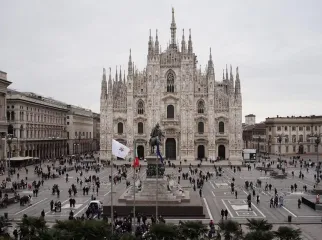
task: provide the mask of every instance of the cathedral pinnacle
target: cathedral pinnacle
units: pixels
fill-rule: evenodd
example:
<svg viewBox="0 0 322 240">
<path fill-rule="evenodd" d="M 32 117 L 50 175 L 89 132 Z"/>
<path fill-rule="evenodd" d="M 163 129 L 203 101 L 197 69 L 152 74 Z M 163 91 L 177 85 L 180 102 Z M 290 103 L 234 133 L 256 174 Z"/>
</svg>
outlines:
<svg viewBox="0 0 322 240">
<path fill-rule="evenodd" d="M 184 33 L 184 29 L 183 28 L 183 32 L 181 46 L 181 51 L 184 55 L 186 52 L 186 45 Z"/>
<path fill-rule="evenodd" d="M 106 72 L 104 67 L 103 69 L 103 74 L 101 86 L 101 99 L 106 99 L 107 97 L 107 87 L 106 76 Z"/>
<path fill-rule="evenodd" d="M 172 8 L 172 20 L 170 29 L 171 31 L 171 39 L 170 48 L 174 48 L 175 49 L 177 48 L 176 41 L 176 26 L 174 14 L 174 8 Z"/>
<path fill-rule="evenodd" d="M 131 54 L 131 48 L 130 51 L 129 57 L 128 68 L 128 75 L 132 75 L 133 71 L 132 59 Z"/>
<path fill-rule="evenodd" d="M 118 80 L 117 67 L 116 65 L 115 79 L 115 82 L 119 81 Z"/>
<path fill-rule="evenodd" d="M 240 80 L 239 75 L 239 70 L 237 66 L 236 70 L 236 74 L 235 89 L 235 95 L 239 95 L 241 92 Z"/>
<path fill-rule="evenodd" d="M 226 63 L 226 80 L 228 80 L 228 68 Z"/>
<path fill-rule="evenodd" d="M 120 65 L 120 69 L 119 80 L 121 83 L 122 79 L 122 74 L 121 71 L 122 73 L 121 67 Z"/>
<path fill-rule="evenodd" d="M 156 34 L 155 45 L 155 54 L 159 54 L 159 47 L 158 34 L 158 30 L 156 30 Z"/>
<path fill-rule="evenodd" d="M 192 54 L 193 52 L 192 42 L 191 37 L 191 29 L 189 29 L 189 34 L 188 49 L 188 54 Z"/>
</svg>

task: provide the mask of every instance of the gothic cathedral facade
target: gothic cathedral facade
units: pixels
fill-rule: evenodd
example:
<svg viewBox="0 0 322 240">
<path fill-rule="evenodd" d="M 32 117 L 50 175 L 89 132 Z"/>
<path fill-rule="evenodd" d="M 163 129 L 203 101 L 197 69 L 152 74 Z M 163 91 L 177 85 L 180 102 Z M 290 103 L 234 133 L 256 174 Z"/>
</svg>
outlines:
<svg viewBox="0 0 322 240">
<path fill-rule="evenodd" d="M 211 51 L 205 72 L 197 67 L 197 57 L 194 53 L 190 29 L 187 44 L 183 31 L 181 46 L 176 42 L 176 26 L 173 9 L 172 11 L 171 34 L 171 41 L 166 50 L 161 51 L 157 33 L 154 41 L 150 33 L 148 44 L 147 67 L 142 71 L 138 71 L 132 61 L 131 50 L 129 55 L 127 78 L 124 73 L 116 71 L 115 78 L 112 80 L 111 69 L 107 80 L 106 72 L 104 68 L 101 86 L 100 113 L 101 120 L 100 125 L 101 129 L 100 138 L 100 159 L 109 160 L 112 156 L 112 138 L 131 148 L 129 157 L 133 158 L 135 149 L 140 158 L 150 154 L 149 143 L 150 133 L 155 124 L 159 123 L 165 135 L 161 150 L 166 159 L 191 160 L 208 158 L 213 160 L 218 158 L 233 160 L 242 160 L 242 103 L 241 86 L 238 69 L 236 68 L 235 79 L 231 66 L 228 74 L 227 65 L 221 81 L 216 80 Z"/>
</svg>

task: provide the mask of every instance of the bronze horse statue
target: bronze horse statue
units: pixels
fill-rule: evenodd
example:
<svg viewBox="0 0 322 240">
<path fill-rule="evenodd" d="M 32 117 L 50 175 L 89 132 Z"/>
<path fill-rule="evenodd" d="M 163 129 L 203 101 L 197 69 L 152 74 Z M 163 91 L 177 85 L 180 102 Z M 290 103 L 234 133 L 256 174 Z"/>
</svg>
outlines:
<svg viewBox="0 0 322 240">
<path fill-rule="evenodd" d="M 155 124 L 157 125 L 152 129 L 152 131 L 150 135 L 151 137 L 149 141 L 149 144 L 151 148 L 151 154 L 155 153 L 154 151 L 154 147 L 158 145 L 162 145 L 161 142 L 161 138 L 164 137 L 164 136 L 159 126 L 159 124 Z"/>
</svg>

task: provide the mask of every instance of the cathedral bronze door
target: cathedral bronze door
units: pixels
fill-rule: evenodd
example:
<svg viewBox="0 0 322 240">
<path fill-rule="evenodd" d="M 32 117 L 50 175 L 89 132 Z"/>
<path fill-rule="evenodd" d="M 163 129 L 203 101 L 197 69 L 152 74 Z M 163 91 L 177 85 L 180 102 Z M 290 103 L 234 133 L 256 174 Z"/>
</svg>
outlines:
<svg viewBox="0 0 322 240">
<path fill-rule="evenodd" d="M 144 146 L 140 146 L 142 145 L 138 146 L 137 147 L 137 154 L 140 159 L 144 159 Z"/>
<path fill-rule="evenodd" d="M 205 158 L 205 149 L 204 145 L 199 145 L 197 151 L 197 156 L 198 160 L 203 160 L 201 159 Z"/>
<path fill-rule="evenodd" d="M 176 142 L 174 138 L 168 138 L 166 141 L 165 148 L 165 152 L 166 160 L 175 160 L 176 158 Z"/>
<path fill-rule="evenodd" d="M 218 156 L 221 160 L 225 160 L 226 159 L 225 152 L 225 146 L 223 145 L 219 145 L 218 148 Z"/>
</svg>

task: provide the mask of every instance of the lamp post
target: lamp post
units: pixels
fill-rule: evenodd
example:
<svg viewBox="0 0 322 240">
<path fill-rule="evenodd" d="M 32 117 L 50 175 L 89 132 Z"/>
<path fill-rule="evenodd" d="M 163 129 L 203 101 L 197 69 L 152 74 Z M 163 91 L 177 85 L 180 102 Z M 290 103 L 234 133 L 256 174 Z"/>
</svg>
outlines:
<svg viewBox="0 0 322 240">
<path fill-rule="evenodd" d="M 316 156 L 316 170 L 317 174 L 316 174 L 317 176 L 316 180 L 318 184 L 319 182 L 320 171 L 319 156 L 319 145 L 321 142 L 321 134 L 317 134 L 313 135 L 312 133 L 311 138 L 315 139 L 314 140 L 314 145 L 317 149 L 316 150 L 317 155 Z"/>
<path fill-rule="evenodd" d="M 261 136 L 258 136 L 258 161 L 260 161 L 260 146 Z"/>
<path fill-rule="evenodd" d="M 6 141 L 9 148 L 9 155 L 7 159 L 8 162 L 7 166 L 8 164 L 7 168 L 8 166 L 8 177 L 10 180 L 10 166 L 11 150 L 11 146 L 14 136 L 13 138 L 13 134 L 7 134 Z"/>
<path fill-rule="evenodd" d="M 279 153 L 280 157 L 279 155 L 279 161 L 281 161 L 281 145 L 283 137 L 284 136 L 280 134 L 280 135 L 277 136 L 277 140 L 279 144 Z"/>
</svg>

